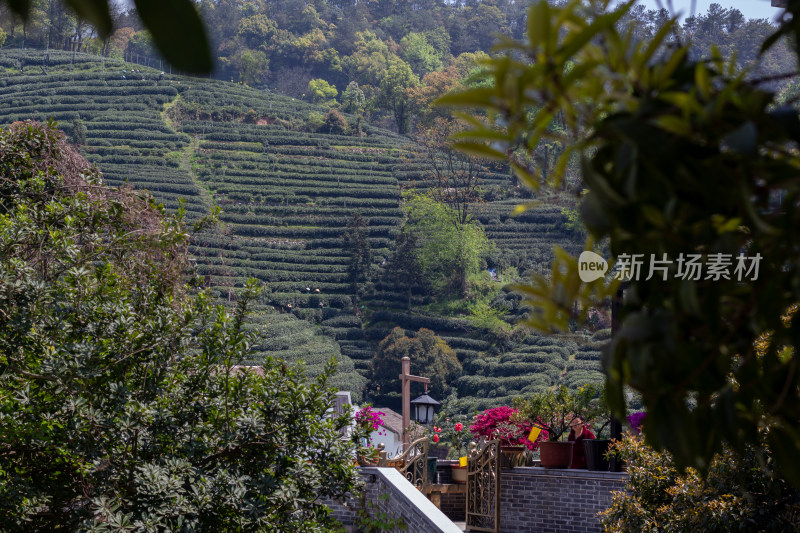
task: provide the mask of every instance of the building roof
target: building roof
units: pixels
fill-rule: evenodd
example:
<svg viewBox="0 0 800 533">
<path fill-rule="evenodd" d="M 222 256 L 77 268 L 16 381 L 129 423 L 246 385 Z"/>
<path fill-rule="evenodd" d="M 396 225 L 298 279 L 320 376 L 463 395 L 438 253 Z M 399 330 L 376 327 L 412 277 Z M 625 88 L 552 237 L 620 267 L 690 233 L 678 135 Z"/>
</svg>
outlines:
<svg viewBox="0 0 800 533">
<path fill-rule="evenodd" d="M 403 428 L 402 421 L 402 415 L 388 408 L 380 407 L 373 407 L 373 410 L 382 412 L 384 413 L 383 418 L 385 428 L 390 431 L 401 437 Z"/>
</svg>

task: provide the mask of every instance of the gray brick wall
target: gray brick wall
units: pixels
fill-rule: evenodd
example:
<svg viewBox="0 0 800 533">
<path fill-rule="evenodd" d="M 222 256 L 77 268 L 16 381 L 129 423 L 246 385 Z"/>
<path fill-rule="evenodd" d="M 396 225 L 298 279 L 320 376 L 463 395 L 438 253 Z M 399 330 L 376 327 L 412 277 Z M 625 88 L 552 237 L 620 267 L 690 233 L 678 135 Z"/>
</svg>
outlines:
<svg viewBox="0 0 800 533">
<path fill-rule="evenodd" d="M 454 521 L 465 521 L 466 503 L 466 494 L 458 494 L 442 493 L 441 498 L 440 507 L 442 512 L 449 518 Z"/>
<path fill-rule="evenodd" d="M 597 514 L 610 506 L 613 491 L 624 491 L 627 478 L 627 473 L 599 472 L 576 470 L 547 469 L 536 467 L 522 467 L 501 471 L 501 533 L 572 533 L 601 532 L 601 527 Z"/>
<path fill-rule="evenodd" d="M 401 517 L 406 526 L 405 531 L 409 533 L 461 533 L 459 529 L 418 490 L 409 483 L 397 470 L 391 468 L 361 467 L 362 476 L 365 481 L 365 499 L 374 505 L 367 507 L 371 513 L 385 513 L 389 518 Z M 354 526 L 359 503 L 356 499 L 346 502 L 326 502 L 331 509 L 333 516 L 346 526 Z M 389 533 L 403 531 L 397 528 Z M 388 498 L 380 498 L 388 494 Z"/>
<path fill-rule="evenodd" d="M 546 469 L 538 467 L 520 467 L 512 469 L 503 469 L 501 476 L 501 533 L 572 533 L 601 532 L 601 527 L 597 514 L 611 506 L 612 492 L 625 490 L 627 473 L 597 472 L 574 470 Z M 407 526 L 406 533 L 421 533 L 450 531 L 452 520 L 463 521 L 466 507 L 465 494 L 442 494 L 441 511 L 437 510 L 420 492 L 403 479 L 395 469 L 362 468 L 366 499 L 376 503 L 379 510 L 391 516 L 402 516 Z M 354 526 L 359 501 L 327 502 L 336 518 L 345 526 Z M 390 494 L 389 499 L 384 501 L 379 498 L 381 494 Z"/>
</svg>

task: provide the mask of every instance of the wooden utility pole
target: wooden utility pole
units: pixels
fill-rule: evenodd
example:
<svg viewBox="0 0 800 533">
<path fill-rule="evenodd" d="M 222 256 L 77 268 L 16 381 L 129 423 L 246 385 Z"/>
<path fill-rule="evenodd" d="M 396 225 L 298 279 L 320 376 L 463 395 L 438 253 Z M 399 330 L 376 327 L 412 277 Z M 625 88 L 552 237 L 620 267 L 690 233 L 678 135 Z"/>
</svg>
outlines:
<svg viewBox="0 0 800 533">
<path fill-rule="evenodd" d="M 404 451 L 408 448 L 410 440 L 407 430 L 410 425 L 410 386 L 411 382 L 419 382 L 425 384 L 425 389 L 427 393 L 427 386 L 430 382 L 430 379 L 410 374 L 410 357 L 403 357 L 401 363 L 401 373 L 398 378 L 401 380 L 402 402 L 402 408 L 403 442 Z"/>
</svg>

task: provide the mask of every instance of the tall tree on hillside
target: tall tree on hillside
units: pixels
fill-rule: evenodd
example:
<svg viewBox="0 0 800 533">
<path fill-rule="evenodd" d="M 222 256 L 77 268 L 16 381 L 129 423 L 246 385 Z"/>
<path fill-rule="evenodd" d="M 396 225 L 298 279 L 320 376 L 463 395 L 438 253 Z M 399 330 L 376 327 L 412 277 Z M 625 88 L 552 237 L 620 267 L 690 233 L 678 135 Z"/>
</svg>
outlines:
<svg viewBox="0 0 800 533">
<path fill-rule="evenodd" d="M 444 398 L 454 389 L 454 381 L 462 373 L 462 367 L 455 352 L 444 340 L 429 329 L 422 328 L 415 334 L 409 335 L 403 328 L 395 327 L 390 334 L 379 343 L 375 356 L 371 363 L 372 386 L 381 386 L 381 393 L 374 401 L 395 409 L 401 408 L 398 375 L 400 371 L 402 358 L 408 356 L 411 360 L 411 372 L 431 379 L 430 387 L 439 397 Z"/>
<path fill-rule="evenodd" d="M 408 63 L 412 70 L 417 76 L 421 77 L 428 73 L 439 69 L 442 65 L 441 58 L 436 49 L 429 44 L 424 34 L 415 32 L 411 32 L 401 40 L 400 45 L 403 50 L 402 58 Z"/>
<path fill-rule="evenodd" d="M 405 289 L 407 297 L 406 304 L 407 311 L 412 309 L 412 297 L 414 290 L 426 290 L 426 286 L 422 268 L 417 258 L 417 250 L 418 246 L 415 233 L 408 231 L 401 231 L 397 237 L 393 254 L 386 268 L 390 278 L 401 287 Z"/>
<path fill-rule="evenodd" d="M 408 130 L 410 117 L 414 110 L 414 102 L 410 95 L 409 90 L 419 85 L 419 80 L 407 63 L 398 58 L 393 58 L 390 62 L 385 76 L 380 83 L 380 90 L 378 96 L 378 104 L 390 111 L 393 115 L 398 132 L 404 135 Z"/>
<path fill-rule="evenodd" d="M 363 110 L 365 103 L 365 96 L 363 91 L 359 87 L 357 81 L 351 81 L 346 88 L 342 95 L 342 110 L 347 113 L 360 114 Z"/>
<path fill-rule="evenodd" d="M 367 289 L 367 284 L 371 280 L 372 268 L 372 253 L 368 238 L 369 234 L 368 228 L 369 224 L 368 220 L 357 213 L 348 220 L 347 229 L 343 235 L 343 243 L 342 247 L 348 256 L 347 273 L 353 299 L 356 306 Z"/>
<path fill-rule="evenodd" d="M 468 276 L 479 271 L 485 258 L 492 249 L 492 245 L 479 223 L 469 217 L 463 222 L 458 213 L 447 205 L 434 199 L 431 195 L 405 194 L 403 206 L 407 216 L 403 230 L 413 233 L 417 245 L 416 258 L 426 279 L 440 295 L 453 294 L 462 297 L 466 294 Z"/>
<path fill-rule="evenodd" d="M 344 57 L 342 61 L 344 71 L 350 80 L 356 81 L 362 86 L 367 85 L 378 87 L 385 76 L 391 61 L 398 58 L 389 48 L 387 44 L 370 31 L 356 32 L 356 39 L 354 45 L 355 51 L 351 54 Z"/>
<path fill-rule="evenodd" d="M 420 129 L 414 137 L 417 142 L 424 150 L 427 170 L 425 177 L 433 181 L 432 197 L 450 207 L 458 216 L 458 225 L 467 224 L 470 214 L 470 206 L 480 200 L 481 172 L 489 161 L 480 159 L 476 156 L 470 156 L 452 149 L 450 137 L 462 129 L 456 121 L 438 117 L 430 127 Z"/>
<path fill-rule="evenodd" d="M 451 91 L 483 83 L 479 75 L 481 70 L 477 63 L 489 57 L 487 53 L 466 53 L 454 58 L 453 62 L 440 70 L 428 73 L 424 76 L 420 85 L 408 91 L 414 102 L 414 107 L 418 115 L 418 123 L 428 127 L 435 118 L 451 118 L 451 112 L 445 108 L 433 105 L 436 99 Z"/>
<path fill-rule="evenodd" d="M 307 93 L 313 103 L 321 105 L 329 106 L 333 104 L 338 93 L 336 87 L 331 85 L 323 79 L 313 79 L 308 82 Z"/>
</svg>

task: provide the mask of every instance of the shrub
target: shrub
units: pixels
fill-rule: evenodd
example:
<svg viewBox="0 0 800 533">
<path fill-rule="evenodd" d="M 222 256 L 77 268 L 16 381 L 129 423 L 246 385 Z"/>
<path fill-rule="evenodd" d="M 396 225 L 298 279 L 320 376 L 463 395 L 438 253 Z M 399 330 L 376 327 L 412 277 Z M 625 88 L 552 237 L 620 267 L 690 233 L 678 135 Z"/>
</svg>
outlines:
<svg viewBox="0 0 800 533">
<path fill-rule="evenodd" d="M 747 447 L 744 454 L 737 456 L 727 449 L 713 458 L 707 477 L 703 477 L 691 468 L 681 473 L 668 453 L 655 451 L 641 438 L 629 437 L 615 444 L 615 453 L 627 463 L 629 476 L 626 490 L 614 494 L 611 507 L 600 515 L 605 532 L 701 531 L 725 533 L 733 531 L 770 531 L 779 532 L 800 531 L 800 492 L 778 476 L 774 477 L 764 472 L 764 465 L 772 464 L 771 453 L 767 447 Z"/>
<path fill-rule="evenodd" d="M 325 129 L 327 129 L 327 133 L 336 134 L 345 134 L 348 129 L 348 123 L 342 114 L 338 110 L 332 109 L 326 113 L 324 119 Z"/>
</svg>

